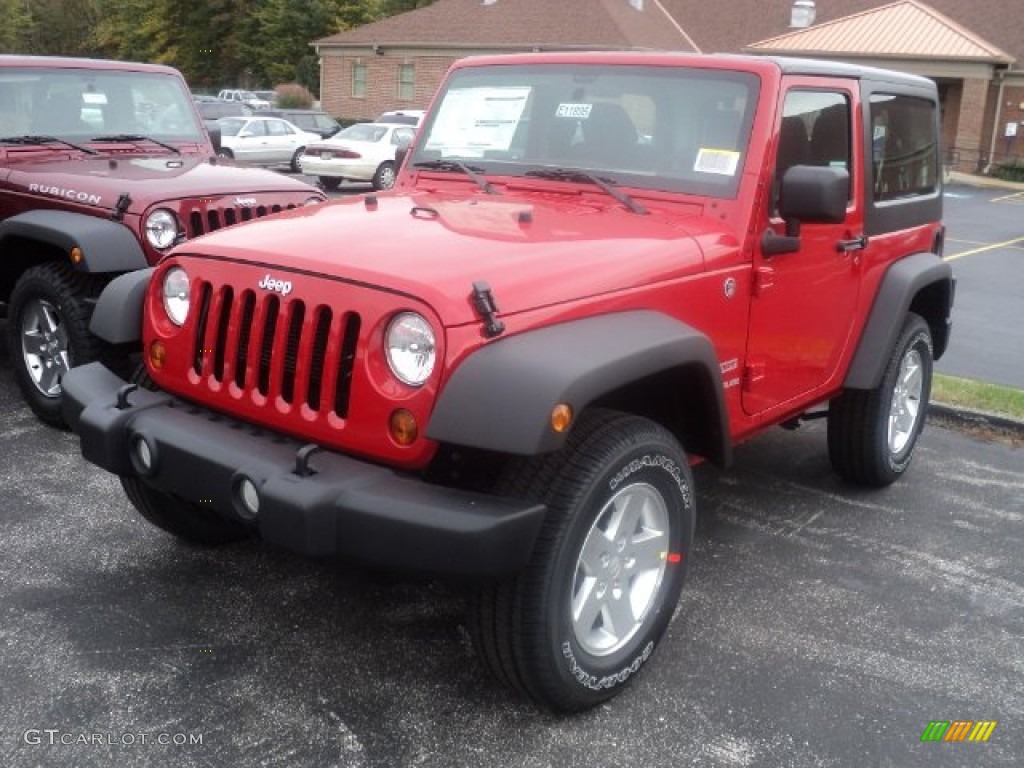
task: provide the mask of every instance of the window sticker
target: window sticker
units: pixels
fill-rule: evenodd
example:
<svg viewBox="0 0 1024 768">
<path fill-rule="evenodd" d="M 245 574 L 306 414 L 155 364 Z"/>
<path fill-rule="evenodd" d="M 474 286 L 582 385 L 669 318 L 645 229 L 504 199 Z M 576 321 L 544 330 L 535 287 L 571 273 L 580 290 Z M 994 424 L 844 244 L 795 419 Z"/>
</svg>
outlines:
<svg viewBox="0 0 1024 768">
<path fill-rule="evenodd" d="M 556 110 L 556 117 L 572 118 L 584 120 L 588 119 L 594 105 L 585 103 L 560 103 Z"/>
<path fill-rule="evenodd" d="M 482 157 L 485 152 L 494 151 L 501 152 L 509 150 L 516 130 L 520 124 L 531 91 L 529 87 L 482 87 L 450 91 L 445 97 L 429 137 L 424 148 L 429 151 L 439 151 L 443 156 Z"/>
<path fill-rule="evenodd" d="M 694 166 L 694 172 L 706 173 L 729 176 L 734 176 L 738 168 L 741 152 L 732 150 L 716 149 L 700 147 Z"/>
</svg>

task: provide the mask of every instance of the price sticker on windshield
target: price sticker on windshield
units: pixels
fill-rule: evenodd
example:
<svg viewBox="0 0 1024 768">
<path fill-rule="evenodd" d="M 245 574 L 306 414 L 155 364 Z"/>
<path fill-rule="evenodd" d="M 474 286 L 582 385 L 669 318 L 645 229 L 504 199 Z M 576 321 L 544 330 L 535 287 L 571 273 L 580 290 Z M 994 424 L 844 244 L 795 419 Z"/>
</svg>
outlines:
<svg viewBox="0 0 1024 768">
<path fill-rule="evenodd" d="M 591 113 L 593 106 L 592 104 L 578 103 L 562 103 L 557 106 L 556 116 L 560 117 L 580 119 L 588 119 Z"/>
<path fill-rule="evenodd" d="M 701 147 L 699 151 L 694 167 L 695 172 L 732 176 L 736 173 L 741 155 L 739 151 L 705 148 Z"/>
</svg>

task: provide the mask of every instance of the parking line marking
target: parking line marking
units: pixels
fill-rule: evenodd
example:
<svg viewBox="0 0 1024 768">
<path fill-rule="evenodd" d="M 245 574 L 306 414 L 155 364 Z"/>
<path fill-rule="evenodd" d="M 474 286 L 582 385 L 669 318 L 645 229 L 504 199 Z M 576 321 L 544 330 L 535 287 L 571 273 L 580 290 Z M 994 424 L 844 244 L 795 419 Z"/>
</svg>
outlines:
<svg viewBox="0 0 1024 768">
<path fill-rule="evenodd" d="M 1019 201 L 1024 203 L 1024 191 L 1020 192 L 1017 192 L 1006 195 L 991 199 L 990 202 L 1001 202 L 1013 200 L 1015 202 Z"/>
<path fill-rule="evenodd" d="M 966 256 L 973 255 L 987 251 L 1016 245 L 1024 242 L 1024 237 L 1019 237 L 1013 239 L 976 248 L 964 251 L 944 257 L 944 261 L 952 261 Z"/>
</svg>

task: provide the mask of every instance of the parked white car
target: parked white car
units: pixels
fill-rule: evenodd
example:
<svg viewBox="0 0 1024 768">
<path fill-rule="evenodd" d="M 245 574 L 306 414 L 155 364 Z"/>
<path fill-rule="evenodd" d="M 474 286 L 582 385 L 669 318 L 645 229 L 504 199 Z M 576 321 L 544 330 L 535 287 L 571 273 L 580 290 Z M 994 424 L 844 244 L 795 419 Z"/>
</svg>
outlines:
<svg viewBox="0 0 1024 768">
<path fill-rule="evenodd" d="M 222 100 L 242 103 L 252 109 L 269 108 L 270 102 L 251 91 L 239 89 L 224 89 L 219 92 L 218 98 Z"/>
<path fill-rule="evenodd" d="M 227 117 L 216 120 L 221 132 L 221 147 L 218 154 L 249 164 L 266 166 L 289 165 L 294 172 L 300 171 L 298 159 L 307 145 L 323 141 L 318 134 L 303 131 L 286 120 L 268 117 Z"/>
<path fill-rule="evenodd" d="M 359 123 L 348 127 L 329 139 L 311 143 L 298 161 L 303 174 L 317 176 L 325 189 L 330 190 L 336 189 L 342 180 L 370 181 L 375 189 L 388 189 L 394 185 L 396 173 L 395 160 L 397 150 L 410 144 L 416 131 L 414 126 L 396 123 Z"/>
</svg>

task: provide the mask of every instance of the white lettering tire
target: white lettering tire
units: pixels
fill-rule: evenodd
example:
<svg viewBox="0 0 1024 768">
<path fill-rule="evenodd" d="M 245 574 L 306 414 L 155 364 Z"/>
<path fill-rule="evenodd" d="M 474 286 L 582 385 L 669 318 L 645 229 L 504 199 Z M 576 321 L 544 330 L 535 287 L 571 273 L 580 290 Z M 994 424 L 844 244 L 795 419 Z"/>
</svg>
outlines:
<svg viewBox="0 0 1024 768">
<path fill-rule="evenodd" d="M 616 695 L 647 662 L 672 617 L 686 573 L 693 536 L 695 516 L 691 474 L 684 452 L 671 434 L 650 420 L 609 411 L 593 410 L 584 414 L 560 453 L 514 461 L 498 483 L 501 493 L 546 502 L 548 510 L 529 566 L 516 577 L 477 589 L 471 601 L 470 629 L 479 658 L 501 680 L 554 711 L 571 712 L 590 708 Z"/>
</svg>

